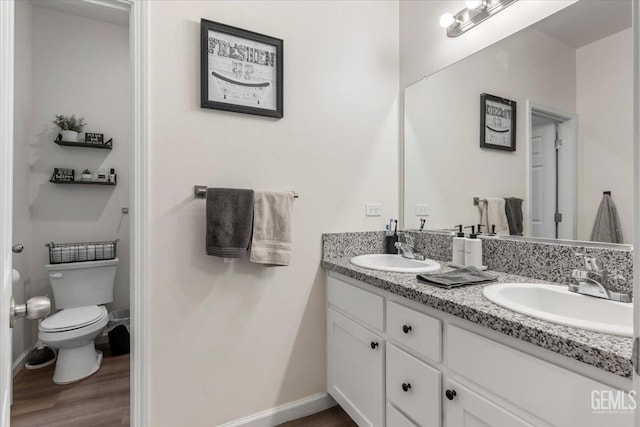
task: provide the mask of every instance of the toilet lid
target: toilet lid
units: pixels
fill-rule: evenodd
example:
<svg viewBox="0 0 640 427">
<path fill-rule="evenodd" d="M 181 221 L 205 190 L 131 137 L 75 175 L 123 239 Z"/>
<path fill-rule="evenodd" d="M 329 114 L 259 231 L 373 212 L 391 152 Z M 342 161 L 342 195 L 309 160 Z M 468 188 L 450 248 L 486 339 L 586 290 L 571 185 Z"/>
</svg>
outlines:
<svg viewBox="0 0 640 427">
<path fill-rule="evenodd" d="M 51 332 L 59 332 L 76 329 L 93 324 L 103 318 L 106 314 L 104 307 L 100 307 L 93 305 L 95 306 L 88 306 L 64 309 L 53 315 L 43 320 L 40 326 L 40 330 Z"/>
</svg>

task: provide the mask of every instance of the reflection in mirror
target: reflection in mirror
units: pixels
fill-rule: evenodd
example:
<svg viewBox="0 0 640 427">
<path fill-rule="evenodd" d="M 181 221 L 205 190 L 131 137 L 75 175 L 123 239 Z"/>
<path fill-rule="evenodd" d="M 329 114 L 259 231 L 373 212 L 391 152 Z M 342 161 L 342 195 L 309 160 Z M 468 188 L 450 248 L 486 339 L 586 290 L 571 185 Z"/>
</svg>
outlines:
<svg viewBox="0 0 640 427">
<path fill-rule="evenodd" d="M 404 156 L 404 226 L 416 229 L 427 212 L 426 229 L 451 229 L 457 224 L 484 224 L 488 233 L 494 225 L 498 234 L 602 242 L 631 243 L 633 232 L 633 130 L 631 1 L 582 0 L 543 20 L 410 86 L 405 89 Z M 482 93 L 504 99 L 502 104 L 493 98 L 481 108 Z M 515 151 L 509 151 L 511 133 L 515 133 Z M 617 206 L 617 220 L 612 211 Z"/>
</svg>

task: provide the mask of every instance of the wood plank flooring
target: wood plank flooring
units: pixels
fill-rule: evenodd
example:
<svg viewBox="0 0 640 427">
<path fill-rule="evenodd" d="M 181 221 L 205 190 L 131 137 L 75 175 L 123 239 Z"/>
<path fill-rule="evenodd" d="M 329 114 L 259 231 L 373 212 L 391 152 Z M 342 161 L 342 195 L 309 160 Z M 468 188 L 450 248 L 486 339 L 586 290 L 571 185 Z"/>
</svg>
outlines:
<svg viewBox="0 0 640 427">
<path fill-rule="evenodd" d="M 319 413 L 304 418 L 281 424 L 280 427 L 357 427 L 356 423 L 352 421 L 346 413 L 338 406 L 334 407 Z"/>
<path fill-rule="evenodd" d="M 37 370 L 22 370 L 14 380 L 14 393 L 11 417 L 11 427 L 122 427 L 130 425 L 129 388 L 129 355 L 114 357 L 106 357 L 97 373 L 82 381 L 64 386 L 55 385 L 52 380 L 55 365 Z M 283 424 L 280 427 L 358 427 L 338 405 L 317 414 Z"/>
<path fill-rule="evenodd" d="M 22 370 L 14 380 L 14 389 L 11 422 L 11 427 L 80 427 L 121 427 L 130 425 L 129 354 L 115 357 L 105 357 L 100 369 L 90 377 L 79 382 L 62 386 L 54 384 L 52 380 L 55 365 L 36 370 Z"/>
</svg>

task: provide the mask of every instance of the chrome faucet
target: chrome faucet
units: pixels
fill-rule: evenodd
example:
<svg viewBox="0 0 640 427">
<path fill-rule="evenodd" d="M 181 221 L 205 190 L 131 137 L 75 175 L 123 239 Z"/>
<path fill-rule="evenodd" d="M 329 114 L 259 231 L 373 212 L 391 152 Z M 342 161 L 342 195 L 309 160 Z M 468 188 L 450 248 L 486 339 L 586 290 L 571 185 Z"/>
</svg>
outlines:
<svg viewBox="0 0 640 427">
<path fill-rule="evenodd" d="M 575 269 L 572 274 L 572 282 L 568 287 L 569 291 L 585 295 L 617 301 L 631 303 L 632 299 L 630 294 L 616 292 L 609 289 L 609 283 L 610 277 L 609 272 L 603 264 L 594 256 L 577 253 L 575 255 L 583 258 L 585 269 L 581 270 Z M 620 276 L 616 276 L 615 279 L 625 279 Z"/>
<path fill-rule="evenodd" d="M 425 260 L 425 256 L 419 253 L 415 250 L 413 238 L 405 233 L 399 233 L 398 236 L 399 241 L 395 243 L 395 247 L 399 250 L 400 255 L 405 258 L 419 260 Z"/>
</svg>

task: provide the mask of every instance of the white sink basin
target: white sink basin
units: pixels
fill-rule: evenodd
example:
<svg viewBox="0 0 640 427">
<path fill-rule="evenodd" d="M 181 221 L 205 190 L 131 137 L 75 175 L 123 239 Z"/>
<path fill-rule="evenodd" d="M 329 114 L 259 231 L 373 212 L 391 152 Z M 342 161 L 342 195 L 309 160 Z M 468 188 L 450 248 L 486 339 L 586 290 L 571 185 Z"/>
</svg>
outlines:
<svg viewBox="0 0 640 427">
<path fill-rule="evenodd" d="M 377 270 L 393 272 L 410 273 L 422 273 L 435 272 L 441 269 L 440 264 L 432 260 L 426 260 L 422 261 L 405 258 L 399 255 L 385 254 L 369 254 L 367 255 L 362 255 L 351 258 L 350 262 L 355 265 L 361 267 Z"/>
<path fill-rule="evenodd" d="M 543 320 L 558 324 L 596 332 L 629 337 L 633 337 L 633 304 L 617 302 L 578 294 L 568 291 L 566 287 L 540 284 L 522 283 L 500 283 L 485 287 L 482 294 L 491 301 L 510 310 Z"/>
</svg>

